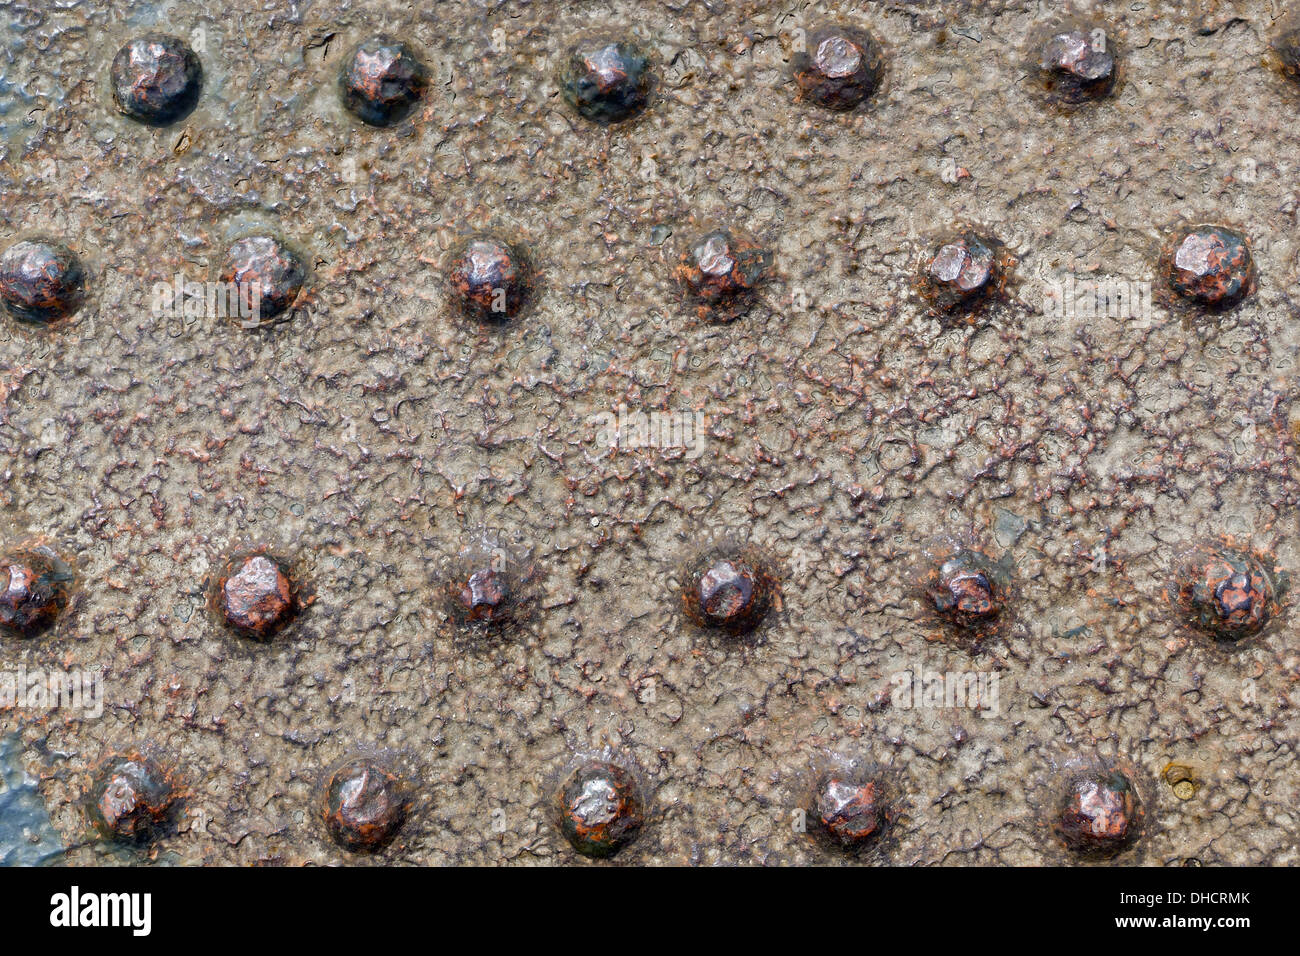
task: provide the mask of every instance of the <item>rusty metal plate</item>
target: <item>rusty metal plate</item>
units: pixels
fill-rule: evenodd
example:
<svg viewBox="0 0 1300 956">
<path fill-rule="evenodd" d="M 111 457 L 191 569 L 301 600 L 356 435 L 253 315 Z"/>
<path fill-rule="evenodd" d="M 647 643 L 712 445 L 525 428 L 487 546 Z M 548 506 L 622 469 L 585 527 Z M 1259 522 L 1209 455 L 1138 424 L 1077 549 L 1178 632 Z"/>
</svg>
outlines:
<svg viewBox="0 0 1300 956">
<path fill-rule="evenodd" d="M 55 235 L 84 263 L 85 303 L 55 328 L 0 324 L 0 530 L 9 547 L 43 542 L 76 571 L 68 606 L 45 633 L 0 643 L 5 679 L 87 676 L 99 696 L 80 705 L 11 695 L 0 714 L 5 774 L 40 796 L 67 863 L 495 863 L 580 862 L 557 825 L 553 793 L 582 754 L 609 754 L 642 787 L 644 824 L 613 860 L 638 864 L 830 863 L 1025 864 L 1079 860 L 1060 837 L 1061 802 L 1077 767 L 1123 768 L 1141 801 L 1141 829 L 1115 859 L 1147 864 L 1297 863 L 1297 641 L 1283 575 L 1297 567 L 1296 87 L 1271 58 L 1284 5 L 1261 0 L 1103 4 L 1075 12 L 1101 23 L 1119 68 L 1108 96 L 1071 106 L 1054 100 L 1034 65 L 1058 5 L 1027 2 L 630 3 L 112 2 L 0 0 L 0 241 Z M 231 242 L 266 232 L 302 256 L 304 288 L 284 320 L 256 329 L 205 308 L 169 313 L 162 290 L 219 281 Z M 1263 628 L 1227 643 L 1196 629 L 1170 595 L 1190 548 L 1229 540 L 1267 572 Z M 119 47 L 151 31 L 181 37 L 200 57 L 204 86 L 193 110 L 169 125 L 148 126 L 118 111 L 109 74 Z M 1249 241 L 1258 288 L 1236 307 L 1214 313 L 1167 294 L 1160 258 L 1181 223 L 1235 228 Z M 596 32 L 636 41 L 656 78 L 643 112 L 607 127 L 574 111 L 557 80 L 572 43 Z M 759 630 L 743 639 L 697 627 L 680 595 L 697 554 L 719 545 L 749 548 L 771 563 L 774 590 Z M 109 756 L 135 750 L 157 762 L 179 798 L 166 832 L 129 849 L 95 836 L 86 799 Z M 213 584 L 232 553 L 268 548 L 292 571 L 300 613 L 265 642 L 228 631 L 212 612 Z M 428 69 L 424 95 L 392 126 L 367 126 L 343 110 L 338 77 L 355 46 L 378 33 L 401 39 Z M 836 112 L 799 93 L 790 68 L 823 22 L 870 30 L 884 63 L 879 90 L 854 109 Z M 923 261 L 960 225 L 995 239 L 1007 269 L 995 300 L 970 322 L 936 318 L 917 284 Z M 361 753 L 400 779 L 404 822 L 376 854 L 337 846 L 322 804 L 331 773 Z M 505 323 L 484 324 L 458 309 L 448 261 L 460 242 L 481 233 L 512 243 L 537 271 L 528 307 Z M 721 228 L 770 255 L 743 313 L 721 322 L 678 284 L 694 239 Z M 1001 577 L 1003 613 L 975 644 L 958 639 L 924 590 L 936 560 L 957 546 L 984 551 Z M 879 782 L 880 833 L 848 855 L 805 833 L 818 774 L 839 760 Z M 508 627 L 484 627 L 453 612 L 467 547 L 516 576 Z"/>
</svg>

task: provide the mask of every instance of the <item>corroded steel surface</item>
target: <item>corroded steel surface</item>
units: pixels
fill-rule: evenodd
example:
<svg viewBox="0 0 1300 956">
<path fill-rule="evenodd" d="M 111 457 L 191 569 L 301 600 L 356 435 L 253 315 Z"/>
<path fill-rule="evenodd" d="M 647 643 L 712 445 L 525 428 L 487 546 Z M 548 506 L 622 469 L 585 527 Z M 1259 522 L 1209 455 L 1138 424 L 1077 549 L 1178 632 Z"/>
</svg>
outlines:
<svg viewBox="0 0 1300 956">
<path fill-rule="evenodd" d="M 891 798 L 877 862 L 963 864 L 1067 859 L 1051 820 L 1075 764 L 1126 762 L 1146 818 L 1121 861 L 1297 863 L 1297 614 L 1284 593 L 1265 631 L 1225 648 L 1185 625 L 1165 593 L 1187 549 L 1228 536 L 1283 570 L 1300 568 L 1295 283 L 1299 88 L 1266 58 L 1283 6 L 1259 0 L 1107 4 L 1103 18 L 1123 59 L 1112 97 L 1063 110 L 1032 75 L 1053 10 L 1028 1 L 825 3 L 806 11 L 766 1 L 407 4 L 230 0 L 218 14 L 188 0 L 156 4 L 0 0 L 0 237 L 61 236 L 85 263 L 85 305 L 60 329 L 0 322 L 0 538 L 45 542 L 77 568 L 70 608 L 43 637 L 0 644 L 6 669 L 103 669 L 103 715 L 26 707 L 0 711 L 73 862 L 578 862 L 553 819 L 554 792 L 575 753 L 614 753 L 645 777 L 646 823 L 616 862 L 731 864 L 846 860 L 796 826 L 823 754 L 876 766 Z M 161 308 L 154 285 L 215 280 L 231 242 L 254 233 L 284 237 L 308 267 L 297 309 L 267 329 Z M 683 569 L 702 549 L 741 539 L 779 564 L 780 592 L 756 641 L 738 642 L 694 628 L 682 611 Z M 91 838 L 84 796 L 107 756 L 139 747 L 161 763 L 184 791 L 176 829 L 145 851 L 114 850 Z M 1178 224 L 1230 226 L 1250 240 L 1259 289 L 1236 309 L 1210 317 L 1161 295 L 1156 264 Z M 109 68 L 124 42 L 155 30 L 186 37 L 201 58 L 205 84 L 194 112 L 168 128 L 141 125 L 115 111 Z M 626 34 L 650 55 L 657 79 L 643 114 L 607 128 L 582 118 L 562 97 L 556 77 L 574 40 L 595 30 Z M 354 856 L 330 841 L 319 807 L 327 774 L 357 753 L 374 755 L 413 783 L 406 823 L 380 854 Z M 208 610 L 210 578 L 232 554 L 259 546 L 288 559 L 315 599 L 269 644 L 227 632 Z M 970 650 L 925 609 L 926 560 L 960 545 L 1003 560 L 1014 582 L 1008 628 Z M 1017 261 L 1001 300 L 970 323 L 941 323 L 915 293 L 921 262 L 966 223 L 997 238 Z M 823 21 L 869 28 L 885 61 L 880 90 L 859 108 L 836 113 L 799 98 L 789 60 Z M 702 319 L 673 276 L 691 242 L 720 228 L 752 236 L 773 261 L 746 314 L 723 324 Z M 396 36 L 428 65 L 428 87 L 407 118 L 386 128 L 362 125 L 340 105 L 338 75 L 359 42 Z M 517 244 L 538 274 L 528 311 L 504 327 L 464 317 L 447 279 L 450 253 L 478 233 Z M 476 546 L 527 572 L 529 606 L 502 629 L 465 629 L 448 607 L 447 569 Z M 897 693 L 906 672 L 978 676 L 997 709 L 921 706 Z M 1071 293 L 1088 278 L 1157 282 L 1149 314 L 1124 319 L 1085 311 Z M 1200 782 L 1185 800 L 1161 771 L 1175 760 Z"/>
</svg>

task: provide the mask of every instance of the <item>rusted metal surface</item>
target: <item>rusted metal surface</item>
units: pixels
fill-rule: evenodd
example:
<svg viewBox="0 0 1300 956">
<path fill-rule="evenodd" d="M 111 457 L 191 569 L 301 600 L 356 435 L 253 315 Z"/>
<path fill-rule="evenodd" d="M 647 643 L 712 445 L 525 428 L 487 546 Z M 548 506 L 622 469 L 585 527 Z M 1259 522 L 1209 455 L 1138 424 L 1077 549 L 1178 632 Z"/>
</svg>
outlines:
<svg viewBox="0 0 1300 956">
<path fill-rule="evenodd" d="M 1228 538 L 1284 570 L 1299 567 L 1295 165 L 1300 88 L 1269 60 L 1281 4 L 1223 0 L 1108 5 L 1096 11 L 1123 57 L 1112 95 L 1063 108 L 1035 75 L 1057 6 L 1014 1 L 826 3 L 807 11 L 773 3 L 295 3 L 234 0 L 224 6 L 0 0 L 0 240 L 58 236 L 85 264 L 85 304 L 56 329 L 0 322 L 0 525 L 6 545 L 41 538 L 76 567 L 70 606 L 39 639 L 0 644 L 7 671 L 102 670 L 103 712 L 31 706 L 0 709 L 72 862 L 463 863 L 580 862 L 553 818 L 557 775 L 575 756 L 619 749 L 645 775 L 645 824 L 613 863 L 853 862 L 796 825 L 823 755 L 868 763 L 888 777 L 892 819 L 872 861 L 908 864 L 1030 863 L 1073 858 L 1052 829 L 1073 761 L 1128 762 L 1146 820 L 1117 860 L 1154 864 L 1298 862 L 1295 608 L 1284 593 L 1266 628 L 1226 647 L 1190 626 L 1166 593 L 1186 549 Z M 171 306 L 158 289 L 215 281 L 232 242 L 257 234 L 283 237 L 308 267 L 296 308 L 268 329 Z M 780 565 L 781 602 L 753 642 L 716 639 L 687 620 L 680 597 L 689 560 L 719 541 L 752 542 Z M 184 788 L 173 833 L 130 853 L 94 840 L 83 799 L 105 757 L 135 747 L 172 768 Z M 937 540 L 1009 559 L 1016 586 L 1008 627 L 973 650 L 927 610 L 922 580 Z M 1157 264 L 1180 222 L 1229 226 L 1249 239 L 1259 287 L 1233 310 L 1210 315 L 1167 298 Z M 209 586 L 228 555 L 256 546 L 286 557 L 316 599 L 269 644 L 232 635 L 208 609 Z M 110 65 L 125 42 L 153 31 L 185 38 L 203 63 L 203 92 L 192 112 L 166 128 L 137 123 L 115 108 Z M 330 769 L 359 753 L 401 765 L 412 799 L 399 835 L 377 854 L 352 854 L 331 840 L 319 809 Z M 940 323 L 916 292 L 918 268 L 961 223 L 997 238 L 1017 261 L 1002 298 L 970 323 Z M 576 39 L 594 32 L 631 38 L 649 54 L 656 80 L 643 112 L 605 127 L 566 103 L 556 78 Z M 683 296 L 674 271 L 698 237 L 720 228 L 751 236 L 773 259 L 745 314 L 719 325 Z M 831 111 L 799 95 L 790 61 L 823 22 L 869 29 L 885 61 L 879 90 L 852 110 Z M 484 324 L 463 315 L 446 280 L 455 249 L 487 233 L 526 253 L 538 282 L 518 322 Z M 358 43 L 397 36 L 428 66 L 428 86 L 403 120 L 371 127 L 343 109 L 338 78 Z M 467 550 L 527 571 L 527 599 L 506 630 L 468 629 L 451 609 Z M 1137 316 L 1096 307 L 1095 280 L 1156 286 Z M 1175 761 L 1198 769 L 1194 797 L 1176 797 L 1160 770 Z M 984 691 L 978 707 L 946 705 L 944 691 L 972 677 Z"/>
</svg>

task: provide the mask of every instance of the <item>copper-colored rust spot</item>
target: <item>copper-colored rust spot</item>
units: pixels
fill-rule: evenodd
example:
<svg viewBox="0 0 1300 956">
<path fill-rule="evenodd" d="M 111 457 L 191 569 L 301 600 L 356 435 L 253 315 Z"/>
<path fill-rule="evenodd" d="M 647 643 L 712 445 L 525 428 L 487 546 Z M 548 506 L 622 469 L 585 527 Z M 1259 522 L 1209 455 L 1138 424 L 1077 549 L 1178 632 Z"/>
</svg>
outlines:
<svg viewBox="0 0 1300 956">
<path fill-rule="evenodd" d="M 1300 82 L 1300 28 L 1291 27 L 1284 30 L 1276 36 L 1270 44 L 1270 48 L 1275 59 L 1275 65 L 1284 75 L 1293 81 Z"/>
</svg>

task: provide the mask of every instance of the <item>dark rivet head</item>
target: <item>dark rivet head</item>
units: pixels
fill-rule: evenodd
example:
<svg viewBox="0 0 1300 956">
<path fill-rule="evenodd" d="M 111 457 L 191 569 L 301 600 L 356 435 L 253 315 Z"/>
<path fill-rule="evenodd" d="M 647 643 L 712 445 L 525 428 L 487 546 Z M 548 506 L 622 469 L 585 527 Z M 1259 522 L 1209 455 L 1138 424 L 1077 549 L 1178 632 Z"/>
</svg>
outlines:
<svg viewBox="0 0 1300 956">
<path fill-rule="evenodd" d="M 46 547 L 39 546 L 15 550 L 0 558 L 0 631 L 13 636 L 28 638 L 36 636 L 50 627 L 67 605 L 74 578 L 73 570 Z"/>
<path fill-rule="evenodd" d="M 873 95 L 880 85 L 884 68 L 883 56 L 878 44 L 869 32 L 848 27 L 823 27 L 814 33 L 809 42 L 809 51 L 801 51 L 792 58 L 792 74 L 801 96 L 827 108 L 838 110 L 851 109 Z"/>
<path fill-rule="evenodd" d="M 171 35 L 150 34 L 129 42 L 118 51 L 112 63 L 111 72 L 114 99 L 119 110 L 128 117 L 149 125 L 164 126 L 180 120 L 191 112 L 199 100 L 203 82 L 203 73 L 200 59 L 184 41 Z"/>
<path fill-rule="evenodd" d="M 80 259 L 64 245 L 54 240 L 33 239 L 20 241 L 10 246 L 0 258 L 0 299 L 11 316 L 23 322 L 45 325 L 72 316 L 84 303 L 85 275 Z"/>
<path fill-rule="evenodd" d="M 395 124 L 406 118 L 423 96 L 428 86 L 428 75 L 425 67 L 406 45 L 386 37 L 376 37 L 361 43 L 347 59 L 339 80 L 341 98 L 345 108 L 363 122 L 373 126 L 383 127 Z"/>
<path fill-rule="evenodd" d="M 964 628 L 977 628 L 995 619 L 1002 611 L 1002 596 L 992 561 L 982 552 L 962 549 L 941 564 L 935 573 L 929 590 L 934 609 L 943 618 L 956 626 Z"/>
<path fill-rule="evenodd" d="M 169 775 L 154 762 L 132 751 L 109 759 L 97 775 L 88 796 L 89 812 L 94 827 L 106 838 L 129 844 L 146 844 L 160 836 L 169 824 L 176 798 L 175 787 Z"/>
<path fill-rule="evenodd" d="M 337 845 L 355 852 L 376 852 L 391 842 L 405 822 L 409 804 L 407 788 L 397 775 L 369 759 L 360 758 L 350 761 L 331 775 L 325 789 L 322 813 L 327 832 Z"/>
<path fill-rule="evenodd" d="M 1214 638 L 1227 642 L 1234 642 L 1258 633 L 1268 625 L 1277 607 L 1273 577 L 1259 560 L 1248 551 L 1226 546 L 1204 546 L 1193 551 L 1182 563 L 1171 585 L 1170 596 L 1189 624 Z"/>
<path fill-rule="evenodd" d="M 440 574 L 443 603 L 451 623 L 470 635 L 490 634 L 496 636 L 527 623 L 536 609 L 535 589 L 538 567 L 525 551 L 512 548 L 494 540 L 483 539 L 472 542 L 443 564 Z"/>
<path fill-rule="evenodd" d="M 254 327 L 280 316 L 292 307 L 306 279 L 306 269 L 300 257 L 281 240 L 268 236 L 250 236 L 238 240 L 229 247 L 223 259 L 219 279 L 236 290 L 239 322 L 247 327 Z"/>
<path fill-rule="evenodd" d="M 1139 833 L 1143 815 L 1141 802 L 1131 779 L 1123 772 L 1114 769 L 1076 773 L 1069 778 L 1053 824 L 1054 831 L 1068 848 L 1078 853 L 1102 856 L 1113 855 L 1132 843 Z"/>
<path fill-rule="evenodd" d="M 1049 91 L 1062 102 L 1075 104 L 1109 95 L 1114 86 L 1117 70 L 1114 47 L 1104 30 L 1097 28 L 1068 30 L 1051 35 L 1043 47 L 1040 63 Z"/>
<path fill-rule="evenodd" d="M 682 597 L 684 611 L 688 619 L 698 626 L 738 636 L 748 634 L 758 627 L 770 610 L 777 584 L 769 564 L 755 550 L 728 547 L 698 557 L 687 570 Z"/>
<path fill-rule="evenodd" d="M 564 61 L 559 78 L 560 89 L 566 101 L 582 116 L 597 123 L 610 124 L 624 121 L 641 111 L 648 101 L 653 84 L 648 56 L 632 41 L 602 38 L 578 44 L 571 50 Z"/>
<path fill-rule="evenodd" d="M 854 849 L 865 845 L 879 835 L 886 821 L 885 805 L 879 784 L 871 780 L 859 780 L 847 773 L 829 772 L 820 777 L 814 789 L 814 823 L 831 842 L 845 849 Z"/>
<path fill-rule="evenodd" d="M 512 320 L 520 315 L 531 299 L 533 292 L 532 269 L 526 257 L 519 250 L 504 242 L 489 236 L 468 240 L 453 253 L 448 275 L 452 295 L 466 315 L 483 322 L 498 323 Z"/>
<path fill-rule="evenodd" d="M 683 253 L 674 273 L 687 297 L 696 307 L 701 318 L 714 321 L 730 321 L 740 316 L 752 305 L 756 290 L 768 276 L 771 263 L 770 254 L 751 240 L 724 230 L 717 230 L 698 237 Z"/>
<path fill-rule="evenodd" d="M 1166 255 L 1168 280 L 1172 289 L 1181 296 L 1200 305 L 1215 309 L 1227 308 L 1240 302 L 1255 291 L 1255 270 L 1248 242 L 1241 234 L 1221 226 L 1203 225 L 1177 236 Z"/>
<path fill-rule="evenodd" d="M 559 788 L 556 799 L 561 830 L 576 851 L 590 857 L 603 858 L 612 856 L 634 839 L 644 825 L 645 801 L 639 782 L 631 771 L 617 764 L 603 761 L 589 761 L 574 771 Z"/>
<path fill-rule="evenodd" d="M 521 585 L 512 569 L 504 565 L 496 566 L 486 561 L 459 565 L 447 583 L 447 602 L 452 619 L 460 625 L 487 628 L 499 628 L 514 622 L 520 613 Z"/>
<path fill-rule="evenodd" d="M 920 583 L 925 610 L 937 622 L 947 628 L 951 639 L 976 651 L 985 639 L 1005 631 L 1011 617 L 1010 611 L 1012 582 L 1009 571 L 984 552 L 972 547 L 944 548 L 940 553 L 930 556 L 921 570 Z"/>
<path fill-rule="evenodd" d="M 238 634 L 257 640 L 269 640 L 285 627 L 299 610 L 299 600 L 295 584 L 287 567 L 271 555 L 260 552 L 237 556 L 229 561 L 217 581 L 216 608 L 220 619 Z"/>
<path fill-rule="evenodd" d="M 921 278 L 921 293 L 935 311 L 945 313 L 968 311 L 984 302 L 1002 287 L 1004 262 L 996 241 L 966 230 L 943 242 L 924 263 Z"/>
</svg>

